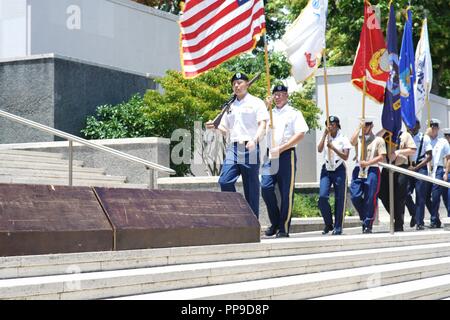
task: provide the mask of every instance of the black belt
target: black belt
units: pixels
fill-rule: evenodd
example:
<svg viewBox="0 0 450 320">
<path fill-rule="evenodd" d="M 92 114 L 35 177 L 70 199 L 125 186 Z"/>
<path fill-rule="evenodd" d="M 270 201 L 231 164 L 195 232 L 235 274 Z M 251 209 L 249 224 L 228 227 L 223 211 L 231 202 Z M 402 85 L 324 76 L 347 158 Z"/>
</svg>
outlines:
<svg viewBox="0 0 450 320">
<path fill-rule="evenodd" d="M 233 142 L 233 145 L 236 146 L 246 146 L 249 141 L 245 141 L 241 142 Z"/>
<path fill-rule="evenodd" d="M 295 150 L 295 147 L 291 147 L 293 148 L 290 148 L 282 152 L 280 155 L 284 153 L 289 152 Z M 267 147 L 266 155 L 268 156 L 270 151 L 269 147 L 268 149 Z"/>
</svg>

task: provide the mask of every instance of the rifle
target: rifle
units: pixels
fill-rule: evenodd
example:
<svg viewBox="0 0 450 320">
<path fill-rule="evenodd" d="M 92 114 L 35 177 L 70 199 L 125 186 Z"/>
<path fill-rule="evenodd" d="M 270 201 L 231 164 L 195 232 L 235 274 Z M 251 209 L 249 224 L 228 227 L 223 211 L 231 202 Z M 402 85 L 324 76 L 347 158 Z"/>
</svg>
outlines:
<svg viewBox="0 0 450 320">
<path fill-rule="evenodd" d="M 221 111 L 212 122 L 214 124 L 214 128 L 216 128 L 217 129 L 220 123 L 223 116 L 226 112 L 229 112 L 229 110 L 232 104 L 235 100 L 236 99 L 236 95 L 234 94 L 221 106 Z M 250 87 L 254 82 L 258 80 L 261 75 L 261 72 L 258 72 L 255 76 L 255 77 L 250 80 L 248 84 L 249 86 Z"/>
</svg>

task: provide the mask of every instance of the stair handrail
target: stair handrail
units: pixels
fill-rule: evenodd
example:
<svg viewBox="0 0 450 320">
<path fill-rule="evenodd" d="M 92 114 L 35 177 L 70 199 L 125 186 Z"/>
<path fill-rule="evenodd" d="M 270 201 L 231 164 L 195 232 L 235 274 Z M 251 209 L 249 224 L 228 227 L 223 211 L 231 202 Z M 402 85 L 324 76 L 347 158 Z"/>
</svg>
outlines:
<svg viewBox="0 0 450 320">
<path fill-rule="evenodd" d="M 441 180 L 425 175 L 406 169 L 391 164 L 383 163 L 378 164 L 383 168 L 389 170 L 389 197 L 390 227 L 390 233 L 394 235 L 394 196 L 393 183 L 394 185 L 393 173 L 396 172 L 404 174 L 414 178 L 425 181 L 445 187 L 450 189 L 450 183 L 445 181 Z"/>
<path fill-rule="evenodd" d="M 96 150 L 102 151 L 127 160 L 144 165 L 146 170 L 149 170 L 149 187 L 154 188 L 154 170 L 170 174 L 176 174 L 173 169 L 155 163 L 106 146 L 101 145 L 57 129 L 50 127 L 28 119 L 0 110 L 0 116 L 1 116 L 10 120 L 39 130 L 67 140 L 69 143 L 69 185 L 73 186 L 73 142 L 76 142 Z"/>
</svg>

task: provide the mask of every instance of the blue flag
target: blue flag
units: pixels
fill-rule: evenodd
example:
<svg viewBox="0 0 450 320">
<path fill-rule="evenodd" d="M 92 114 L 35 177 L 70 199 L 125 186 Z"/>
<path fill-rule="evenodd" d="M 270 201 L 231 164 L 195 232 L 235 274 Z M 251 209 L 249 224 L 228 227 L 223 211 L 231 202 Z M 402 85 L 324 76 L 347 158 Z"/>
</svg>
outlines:
<svg viewBox="0 0 450 320">
<path fill-rule="evenodd" d="M 412 33 L 412 14 L 409 7 L 407 10 L 407 20 L 405 24 L 400 54 L 399 69 L 400 77 L 401 109 L 402 118 L 408 128 L 414 128 L 416 120 L 415 109 L 414 87 L 415 79 L 415 63 Z"/>
<path fill-rule="evenodd" d="M 382 115 L 382 127 L 391 133 L 393 137 L 393 142 L 397 143 L 398 135 L 402 125 L 401 114 L 399 75 L 399 62 L 397 42 L 397 33 L 395 13 L 394 5 L 391 2 L 387 31 L 387 47 L 389 55 L 389 64 L 390 70 L 385 92 L 384 105 Z"/>
</svg>

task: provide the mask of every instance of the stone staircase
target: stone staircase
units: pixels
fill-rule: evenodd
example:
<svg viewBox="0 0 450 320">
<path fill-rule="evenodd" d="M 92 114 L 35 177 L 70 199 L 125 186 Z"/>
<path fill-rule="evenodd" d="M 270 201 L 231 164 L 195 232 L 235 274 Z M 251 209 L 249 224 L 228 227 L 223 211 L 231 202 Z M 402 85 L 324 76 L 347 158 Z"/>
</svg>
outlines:
<svg viewBox="0 0 450 320">
<path fill-rule="evenodd" d="M 21 150 L 0 150 L 0 183 L 14 183 L 37 184 L 60 185 L 68 185 L 68 167 L 69 161 L 64 159 L 62 154 L 46 152 L 41 152 Z M 105 169 L 99 168 L 91 168 L 83 167 L 83 161 L 73 160 L 73 185 L 78 186 L 104 186 L 134 188 L 146 188 L 146 185 L 127 183 L 125 176 L 113 176 L 105 174 Z"/>
<path fill-rule="evenodd" d="M 154 249 L 124 251 L 12 257 L 0 257 L 0 299 L 215 299 L 429 299 L 444 299 L 450 297 L 450 232 L 442 230 L 397 233 L 393 235 L 383 232 L 366 235 L 359 234 L 338 236 L 303 236 L 294 233 L 291 238 L 277 239 L 264 239 L 259 243 Z"/>
</svg>

